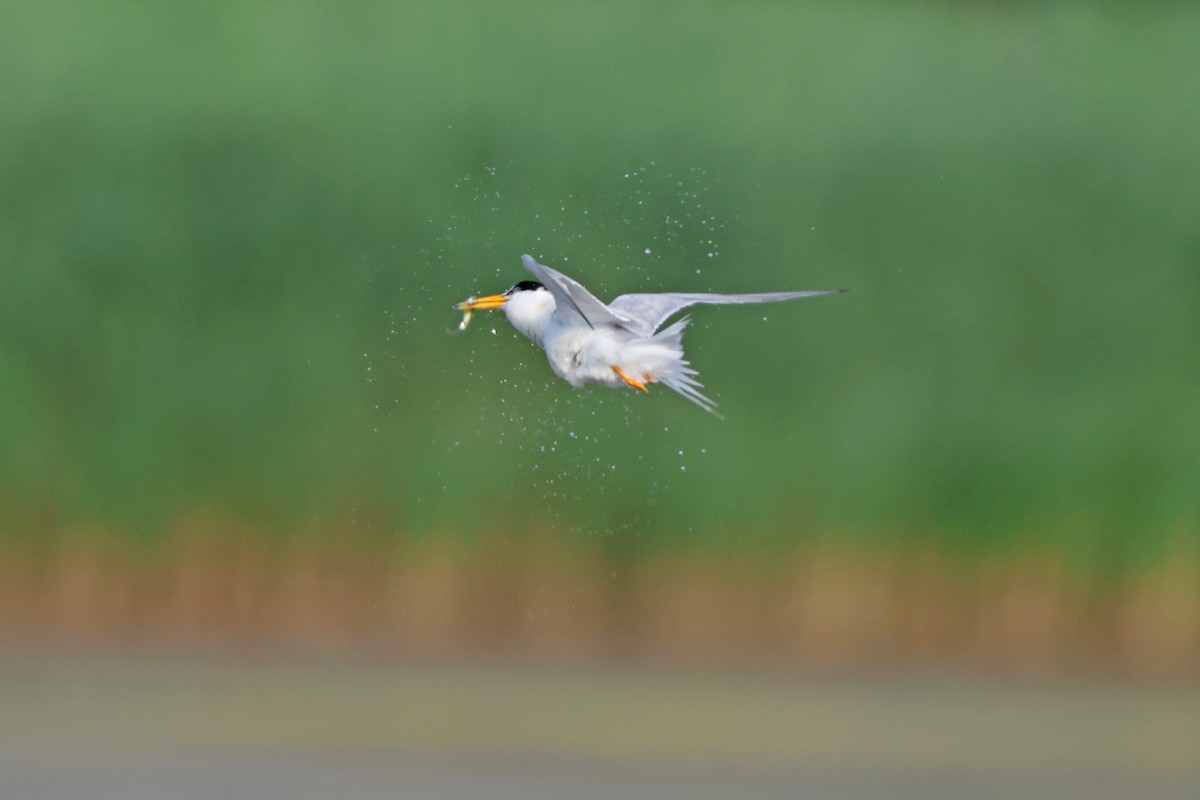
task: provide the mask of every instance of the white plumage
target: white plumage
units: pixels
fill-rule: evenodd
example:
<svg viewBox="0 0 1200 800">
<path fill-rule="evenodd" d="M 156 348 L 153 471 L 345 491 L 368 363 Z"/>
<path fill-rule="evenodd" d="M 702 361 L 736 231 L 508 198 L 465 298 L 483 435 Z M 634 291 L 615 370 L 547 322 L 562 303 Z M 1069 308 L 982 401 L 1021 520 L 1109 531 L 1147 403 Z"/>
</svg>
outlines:
<svg viewBox="0 0 1200 800">
<path fill-rule="evenodd" d="M 606 305 L 574 280 L 524 254 L 522 263 L 539 281 L 522 281 L 502 294 L 470 299 L 456 306 L 469 316 L 473 311 L 502 308 L 511 324 L 545 351 L 554 372 L 577 388 L 590 382 L 610 387 L 628 386 L 645 392 L 647 383 L 661 383 L 715 415 L 715 403 L 702 393 L 696 372 L 683 356 L 682 335 L 690 320 L 687 316 L 658 331 L 660 325 L 682 309 L 697 304 L 738 304 L 776 302 L 835 293 L 844 290 L 824 290 L 747 294 L 683 293 L 646 293 L 621 295 Z"/>
</svg>

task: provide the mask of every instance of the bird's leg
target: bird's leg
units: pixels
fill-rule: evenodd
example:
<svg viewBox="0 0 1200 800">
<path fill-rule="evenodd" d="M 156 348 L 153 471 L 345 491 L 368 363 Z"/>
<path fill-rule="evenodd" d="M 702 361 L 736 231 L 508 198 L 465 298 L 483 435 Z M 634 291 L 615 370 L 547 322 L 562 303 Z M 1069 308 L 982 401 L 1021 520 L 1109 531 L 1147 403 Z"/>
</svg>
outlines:
<svg viewBox="0 0 1200 800">
<path fill-rule="evenodd" d="M 630 377 L 618 366 L 614 365 L 612 369 L 625 383 L 631 387 L 648 394 L 648 390 L 645 385 L 645 384 Z"/>
</svg>

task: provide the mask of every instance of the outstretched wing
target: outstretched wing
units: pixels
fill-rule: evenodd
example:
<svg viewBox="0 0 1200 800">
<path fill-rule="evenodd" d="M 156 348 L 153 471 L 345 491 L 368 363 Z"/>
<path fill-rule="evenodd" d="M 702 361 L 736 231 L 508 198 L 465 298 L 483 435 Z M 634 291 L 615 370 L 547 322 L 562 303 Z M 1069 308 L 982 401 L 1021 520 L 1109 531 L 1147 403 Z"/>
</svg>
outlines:
<svg viewBox="0 0 1200 800">
<path fill-rule="evenodd" d="M 555 270 L 539 263 L 531 256 L 527 254 L 522 256 L 523 265 L 545 285 L 555 298 L 556 308 L 555 314 L 568 324 L 585 324 L 593 328 L 603 325 L 615 325 L 629 328 L 630 320 L 612 311 L 578 282 Z"/>
<path fill-rule="evenodd" d="M 687 307 L 697 304 L 750 304 L 776 302 L 837 293 L 846 290 L 812 290 L 789 292 L 737 294 L 699 293 L 656 293 L 628 294 L 617 297 L 607 306 L 610 312 L 628 319 L 625 325 L 641 335 L 651 335 L 668 318 Z"/>
</svg>

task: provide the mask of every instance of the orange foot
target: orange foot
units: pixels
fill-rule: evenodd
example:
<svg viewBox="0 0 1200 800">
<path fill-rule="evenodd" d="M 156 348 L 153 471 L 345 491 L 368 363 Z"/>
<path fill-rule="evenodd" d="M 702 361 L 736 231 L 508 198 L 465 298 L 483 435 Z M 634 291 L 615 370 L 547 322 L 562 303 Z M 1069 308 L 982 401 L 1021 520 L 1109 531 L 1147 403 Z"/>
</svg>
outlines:
<svg viewBox="0 0 1200 800">
<path fill-rule="evenodd" d="M 648 391 L 644 383 L 630 377 L 618 366 L 613 365 L 612 369 L 625 383 L 631 387 L 643 392 L 648 393 Z"/>
</svg>

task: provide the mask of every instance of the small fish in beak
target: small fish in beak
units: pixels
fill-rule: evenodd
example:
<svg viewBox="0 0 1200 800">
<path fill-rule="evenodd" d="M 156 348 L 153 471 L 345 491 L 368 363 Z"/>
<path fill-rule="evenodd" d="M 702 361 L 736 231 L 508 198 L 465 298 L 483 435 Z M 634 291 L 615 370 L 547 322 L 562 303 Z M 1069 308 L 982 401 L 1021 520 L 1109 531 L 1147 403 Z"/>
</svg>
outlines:
<svg viewBox="0 0 1200 800">
<path fill-rule="evenodd" d="M 463 318 L 458 327 L 460 331 L 465 331 L 475 311 L 496 309 L 501 307 L 508 302 L 508 295 L 499 294 L 477 298 L 473 296 L 455 306 L 456 309 L 463 311 Z"/>
</svg>

